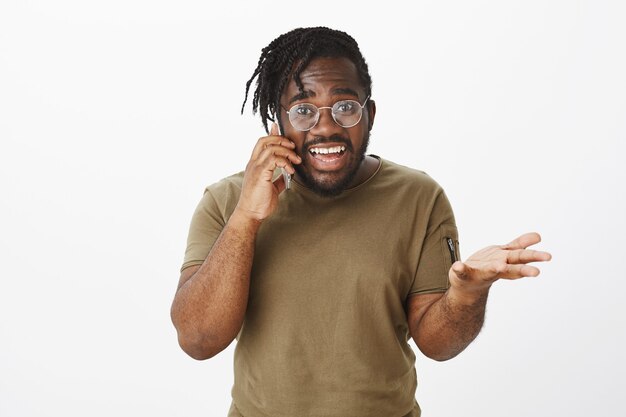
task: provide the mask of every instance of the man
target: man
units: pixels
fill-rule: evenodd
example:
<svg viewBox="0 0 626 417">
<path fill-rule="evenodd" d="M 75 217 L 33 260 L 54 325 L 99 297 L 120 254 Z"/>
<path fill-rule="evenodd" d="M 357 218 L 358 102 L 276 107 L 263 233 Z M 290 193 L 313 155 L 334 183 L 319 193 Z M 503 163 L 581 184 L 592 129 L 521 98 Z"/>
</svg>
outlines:
<svg viewBox="0 0 626 417">
<path fill-rule="evenodd" d="M 551 259 L 548 253 L 525 249 L 541 240 L 537 234 L 526 234 L 505 245 L 486 247 L 462 263 L 459 259 L 457 230 L 449 203 L 441 187 L 425 174 L 365 153 L 376 112 L 368 67 L 355 41 L 343 32 L 322 28 L 305 28 L 285 33 L 263 49 L 258 65 L 246 87 L 246 98 L 252 81 L 258 76 L 252 111 L 259 111 L 267 133 L 268 121 L 273 121 L 269 135 L 258 139 L 245 170 L 208 187 L 193 216 L 185 259 L 171 313 L 182 349 L 195 359 L 206 359 L 218 354 L 236 338 L 234 399 L 228 416 L 338 416 L 420 416 L 420 410 L 414 398 L 416 389 L 415 356 L 407 342 L 410 335 L 424 354 L 439 361 L 457 356 L 477 335 L 482 325 L 489 286 L 497 279 L 539 275 L 539 269 L 526 263 Z M 294 176 L 289 191 L 279 169 Z"/>
</svg>

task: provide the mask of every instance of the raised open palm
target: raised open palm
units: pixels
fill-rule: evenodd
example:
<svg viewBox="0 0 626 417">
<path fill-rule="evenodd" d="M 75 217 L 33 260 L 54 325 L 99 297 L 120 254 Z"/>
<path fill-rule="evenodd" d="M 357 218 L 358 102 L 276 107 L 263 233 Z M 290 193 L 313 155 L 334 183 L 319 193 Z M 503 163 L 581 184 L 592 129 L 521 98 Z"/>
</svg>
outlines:
<svg viewBox="0 0 626 417">
<path fill-rule="evenodd" d="M 529 249 L 528 247 L 541 242 L 541 236 L 537 233 L 526 233 L 505 245 L 493 245 L 482 249 L 472 255 L 464 262 L 458 261 L 452 265 L 449 274 L 451 286 L 464 290 L 475 291 L 487 288 L 495 281 L 502 278 L 507 279 L 516 279 L 524 277 L 536 277 L 541 271 L 536 267 L 527 264 L 533 262 L 543 262 L 551 260 L 551 253 Z"/>
</svg>

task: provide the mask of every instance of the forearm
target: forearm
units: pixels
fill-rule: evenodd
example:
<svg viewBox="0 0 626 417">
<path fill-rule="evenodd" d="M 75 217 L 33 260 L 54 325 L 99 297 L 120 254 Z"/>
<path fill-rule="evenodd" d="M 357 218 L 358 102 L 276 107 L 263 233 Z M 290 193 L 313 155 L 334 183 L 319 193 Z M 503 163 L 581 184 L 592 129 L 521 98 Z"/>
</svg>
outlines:
<svg viewBox="0 0 626 417">
<path fill-rule="evenodd" d="M 423 353 L 430 358 L 441 361 L 451 359 L 463 351 L 477 336 L 483 326 L 487 298 L 489 288 L 471 294 L 463 293 L 452 286 L 443 296 L 429 307 L 417 327 L 415 337 L 415 342 Z"/>
<path fill-rule="evenodd" d="M 228 346 L 237 335 L 243 322 L 248 299 L 250 274 L 254 251 L 255 238 L 260 222 L 252 221 L 235 211 L 212 248 L 205 261 L 192 277 L 185 282 L 177 291 L 172 307 L 172 320 L 177 330 L 181 347 L 191 356 L 197 359 L 205 359 L 213 356 Z"/>
</svg>

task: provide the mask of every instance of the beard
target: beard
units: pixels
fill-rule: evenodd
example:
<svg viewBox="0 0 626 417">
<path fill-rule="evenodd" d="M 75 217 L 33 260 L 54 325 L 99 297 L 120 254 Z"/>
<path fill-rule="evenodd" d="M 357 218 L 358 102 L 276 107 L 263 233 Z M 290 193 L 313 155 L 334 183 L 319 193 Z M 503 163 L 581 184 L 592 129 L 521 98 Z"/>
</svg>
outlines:
<svg viewBox="0 0 626 417">
<path fill-rule="evenodd" d="M 352 144 L 349 140 L 341 137 L 335 136 L 328 138 L 317 138 L 303 146 L 301 155 L 307 155 L 303 159 L 303 163 L 298 165 L 294 165 L 295 170 L 303 184 L 322 197 L 330 198 L 338 196 L 349 187 L 356 176 L 365 156 L 369 144 L 370 132 L 368 131 L 364 134 L 362 144 L 355 153 Z M 332 142 L 333 143 L 341 143 L 345 145 L 349 160 L 345 167 L 339 172 L 326 173 L 316 176 L 311 175 L 310 167 L 307 161 L 310 157 L 309 148 L 315 145 Z"/>
</svg>

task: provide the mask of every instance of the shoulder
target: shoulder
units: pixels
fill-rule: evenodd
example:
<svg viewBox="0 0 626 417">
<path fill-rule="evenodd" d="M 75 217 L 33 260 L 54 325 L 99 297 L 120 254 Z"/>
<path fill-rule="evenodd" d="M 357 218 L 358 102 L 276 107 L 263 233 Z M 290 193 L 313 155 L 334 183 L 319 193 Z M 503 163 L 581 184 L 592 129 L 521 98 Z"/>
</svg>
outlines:
<svg viewBox="0 0 626 417">
<path fill-rule="evenodd" d="M 375 194 L 377 199 L 381 199 L 391 206 L 399 207 L 403 210 L 412 212 L 419 218 L 429 218 L 433 217 L 444 219 L 441 221 L 448 221 L 453 222 L 452 208 L 442 186 L 435 180 L 423 171 L 405 166 L 381 158 L 381 166 L 376 179 L 370 190 Z"/>
<path fill-rule="evenodd" d="M 198 208 L 218 216 L 222 218 L 224 222 L 229 218 L 237 203 L 241 192 L 243 177 L 243 172 L 238 172 L 206 187 Z"/>
<path fill-rule="evenodd" d="M 399 190 L 410 191 L 408 190 L 418 191 L 422 194 L 431 194 L 435 195 L 440 194 L 443 190 L 439 183 L 425 172 L 417 169 L 398 164 L 380 157 L 381 162 L 381 166 L 379 174 L 379 180 L 383 186 L 396 188 L 394 189 Z"/>
<path fill-rule="evenodd" d="M 228 197 L 234 195 L 238 197 L 241 191 L 243 179 L 243 172 L 240 172 L 224 178 L 215 183 L 210 185 L 205 188 L 205 194 L 210 193 L 215 199 L 220 200 Z"/>
</svg>

